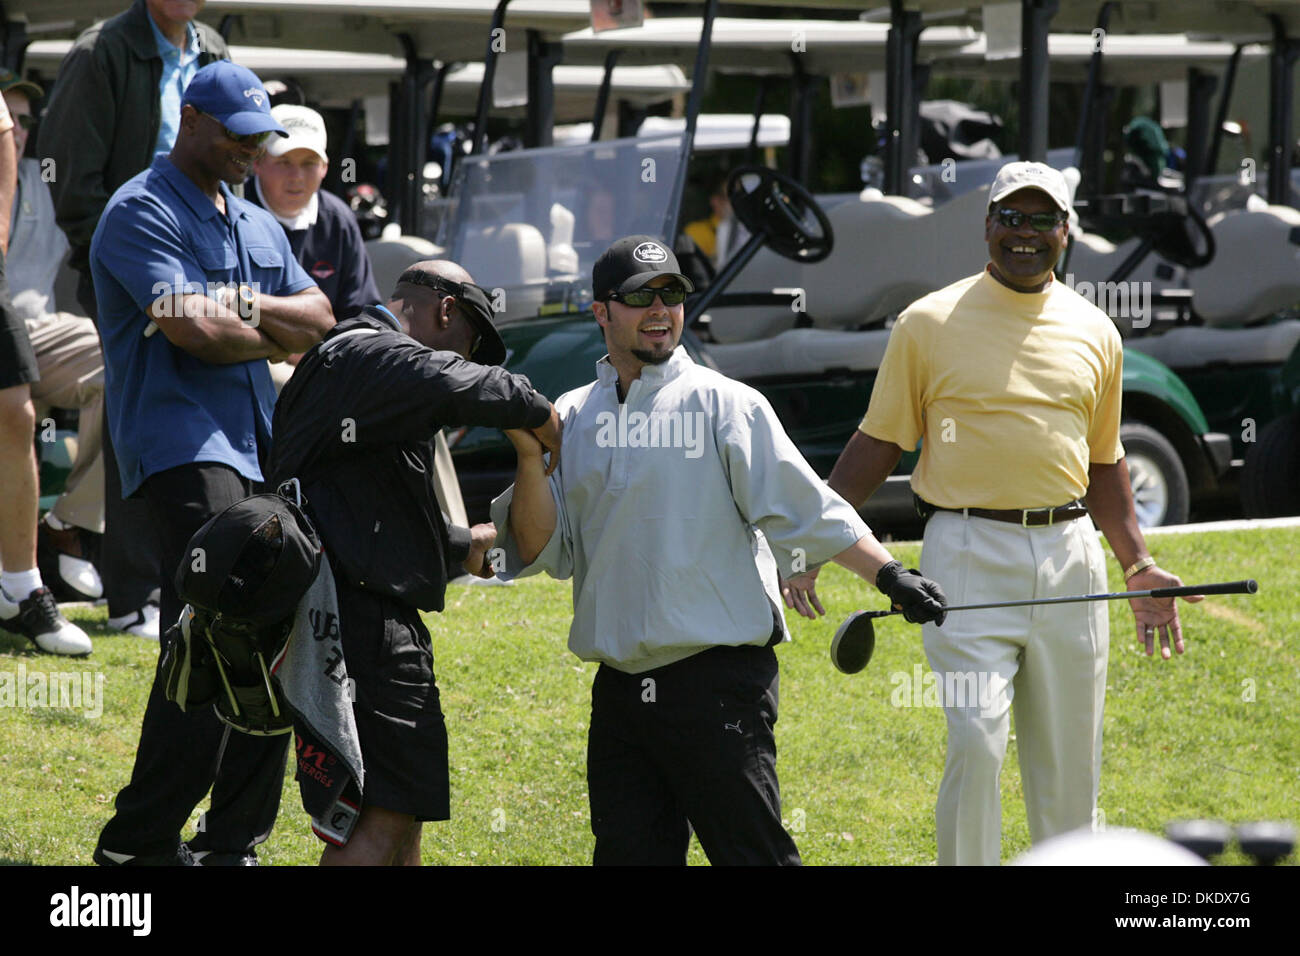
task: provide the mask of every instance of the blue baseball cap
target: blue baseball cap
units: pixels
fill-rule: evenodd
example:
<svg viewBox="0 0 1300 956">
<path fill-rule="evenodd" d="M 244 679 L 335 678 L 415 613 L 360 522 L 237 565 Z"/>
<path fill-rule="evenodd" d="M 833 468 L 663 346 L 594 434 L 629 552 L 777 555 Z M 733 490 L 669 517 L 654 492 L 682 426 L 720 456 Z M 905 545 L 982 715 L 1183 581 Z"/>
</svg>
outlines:
<svg viewBox="0 0 1300 956">
<path fill-rule="evenodd" d="M 270 97 L 259 78 L 250 70 L 229 61 L 216 61 L 199 70 L 186 88 L 182 102 L 214 117 L 234 134 L 247 135 L 273 131 L 284 137 L 290 135 L 271 115 Z"/>
</svg>

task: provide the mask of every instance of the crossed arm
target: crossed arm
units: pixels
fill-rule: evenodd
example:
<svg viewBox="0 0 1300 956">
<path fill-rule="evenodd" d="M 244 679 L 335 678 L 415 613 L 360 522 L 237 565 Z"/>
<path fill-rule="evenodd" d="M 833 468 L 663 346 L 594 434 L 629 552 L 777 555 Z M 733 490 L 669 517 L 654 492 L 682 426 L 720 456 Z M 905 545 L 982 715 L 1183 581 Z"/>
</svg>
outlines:
<svg viewBox="0 0 1300 956">
<path fill-rule="evenodd" d="M 150 307 L 148 314 L 171 344 L 210 364 L 229 364 L 264 358 L 282 362 L 289 354 L 306 351 L 322 338 L 335 323 L 327 297 L 316 286 L 288 296 L 273 296 L 257 292 L 253 306 L 255 320 L 246 320 L 226 305 L 199 293 L 160 296 Z"/>
</svg>

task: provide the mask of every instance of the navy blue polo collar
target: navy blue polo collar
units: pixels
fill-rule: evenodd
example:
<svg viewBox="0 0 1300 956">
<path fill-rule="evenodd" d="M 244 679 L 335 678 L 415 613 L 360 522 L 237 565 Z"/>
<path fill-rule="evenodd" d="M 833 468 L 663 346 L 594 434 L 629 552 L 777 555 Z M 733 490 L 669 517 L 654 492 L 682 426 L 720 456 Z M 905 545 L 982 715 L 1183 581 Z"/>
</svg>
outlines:
<svg viewBox="0 0 1300 956">
<path fill-rule="evenodd" d="M 193 181 L 171 162 L 167 155 L 159 155 L 154 158 L 151 169 L 165 179 L 198 220 L 203 222 L 221 215 L 215 204 Z M 218 186 L 225 200 L 228 219 L 246 218 L 245 201 L 234 195 L 224 181 L 219 181 Z"/>
</svg>

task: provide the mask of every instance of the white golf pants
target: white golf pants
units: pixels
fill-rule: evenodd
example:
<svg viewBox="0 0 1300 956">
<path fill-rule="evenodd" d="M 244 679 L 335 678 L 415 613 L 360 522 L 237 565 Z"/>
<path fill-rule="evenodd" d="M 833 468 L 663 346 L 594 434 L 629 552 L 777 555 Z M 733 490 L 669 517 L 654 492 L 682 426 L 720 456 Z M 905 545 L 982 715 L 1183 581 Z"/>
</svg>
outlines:
<svg viewBox="0 0 1300 956">
<path fill-rule="evenodd" d="M 1108 601 L 962 612 L 950 615 L 943 626 L 923 625 L 924 650 L 943 694 L 948 733 L 947 756 L 936 809 L 938 861 L 941 865 L 998 865 L 1001 847 L 1000 774 L 1014 708 L 1018 753 L 1032 842 L 1091 824 L 1100 777 L 1103 713 L 1109 634 Z M 920 570 L 943 586 L 950 605 L 988 603 L 1105 592 L 1104 554 L 1089 517 L 1035 529 L 951 512 L 937 512 L 927 521 Z"/>
</svg>

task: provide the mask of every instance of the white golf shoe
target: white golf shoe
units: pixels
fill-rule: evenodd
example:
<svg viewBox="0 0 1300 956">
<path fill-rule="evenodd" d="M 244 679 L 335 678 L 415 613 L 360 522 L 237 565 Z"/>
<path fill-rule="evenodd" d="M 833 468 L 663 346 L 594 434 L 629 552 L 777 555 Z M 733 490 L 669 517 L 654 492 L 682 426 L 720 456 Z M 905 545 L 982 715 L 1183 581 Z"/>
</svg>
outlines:
<svg viewBox="0 0 1300 956">
<path fill-rule="evenodd" d="M 109 627 L 147 640 L 158 641 L 160 637 L 160 613 L 158 605 L 152 602 L 147 602 L 143 607 L 129 614 L 117 617 L 109 617 L 107 623 Z"/>
</svg>

